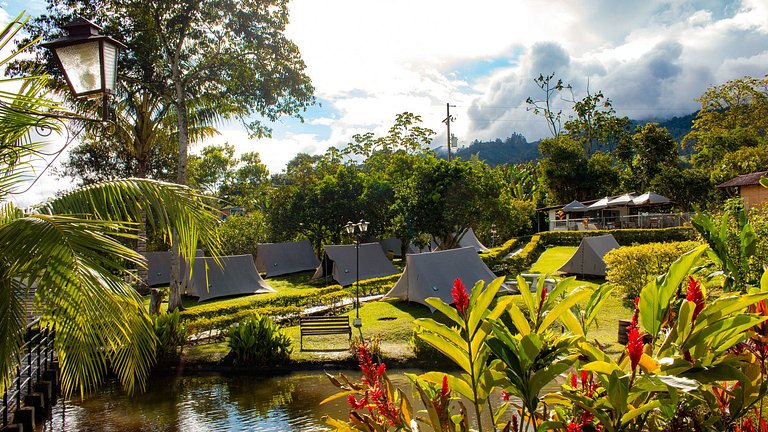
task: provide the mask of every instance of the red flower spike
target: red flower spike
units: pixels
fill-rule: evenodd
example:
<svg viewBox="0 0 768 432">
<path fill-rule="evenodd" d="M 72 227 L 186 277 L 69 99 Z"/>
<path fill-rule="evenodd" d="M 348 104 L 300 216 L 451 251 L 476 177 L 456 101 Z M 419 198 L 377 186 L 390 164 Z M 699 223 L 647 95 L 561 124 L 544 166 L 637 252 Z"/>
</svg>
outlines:
<svg viewBox="0 0 768 432">
<path fill-rule="evenodd" d="M 634 373 L 643 353 L 643 344 L 642 337 L 638 329 L 635 327 L 630 330 L 628 334 L 628 339 L 627 348 L 631 363 L 631 367 L 634 375 Z"/>
<path fill-rule="evenodd" d="M 506 391 L 502 390 L 501 393 L 501 397 L 503 401 L 508 402 L 510 398 L 510 396 Z"/>
<path fill-rule="evenodd" d="M 454 287 L 452 293 L 454 304 L 460 314 L 464 317 L 468 308 L 469 304 L 469 296 L 463 284 L 458 277 L 454 282 Z"/>
<path fill-rule="evenodd" d="M 580 371 L 580 375 L 581 383 L 583 388 L 586 389 L 588 380 L 588 373 L 586 370 L 582 370 Z"/>
<path fill-rule="evenodd" d="M 547 289 L 545 285 L 544 287 L 542 287 L 541 299 L 540 300 L 539 309 L 541 309 L 546 299 L 547 295 Z"/>
<path fill-rule="evenodd" d="M 578 384 L 576 375 L 575 374 L 571 374 L 570 377 L 570 386 L 574 388 L 576 388 Z"/>
<path fill-rule="evenodd" d="M 513 415 L 512 418 L 512 430 L 514 431 L 518 430 L 518 421 L 517 416 Z"/>
<path fill-rule="evenodd" d="M 687 291 L 686 300 L 694 303 L 695 307 L 692 319 L 694 321 L 705 305 L 704 298 L 700 282 L 689 276 L 689 282 Z"/>
<path fill-rule="evenodd" d="M 448 376 L 444 375 L 442 382 L 441 395 L 441 397 L 447 397 L 450 393 L 450 389 L 448 383 Z"/>
</svg>

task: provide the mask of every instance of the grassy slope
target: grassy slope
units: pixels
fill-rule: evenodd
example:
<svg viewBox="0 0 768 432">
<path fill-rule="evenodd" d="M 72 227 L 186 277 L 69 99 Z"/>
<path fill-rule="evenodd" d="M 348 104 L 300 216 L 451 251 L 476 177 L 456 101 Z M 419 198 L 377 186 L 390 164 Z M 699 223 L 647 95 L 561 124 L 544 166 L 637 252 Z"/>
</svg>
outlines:
<svg viewBox="0 0 768 432">
<path fill-rule="evenodd" d="M 559 246 L 555 246 L 547 249 L 532 266 L 527 272 L 530 273 L 536 273 L 553 274 L 568 261 L 578 248 L 577 247 Z"/>
</svg>

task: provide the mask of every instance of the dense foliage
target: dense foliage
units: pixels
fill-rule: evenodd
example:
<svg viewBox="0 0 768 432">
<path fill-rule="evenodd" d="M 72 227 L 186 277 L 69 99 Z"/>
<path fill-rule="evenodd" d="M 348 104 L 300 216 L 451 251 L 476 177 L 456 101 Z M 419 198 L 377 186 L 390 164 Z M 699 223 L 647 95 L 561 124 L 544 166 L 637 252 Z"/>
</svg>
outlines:
<svg viewBox="0 0 768 432">
<path fill-rule="evenodd" d="M 292 350 L 291 345 L 291 339 L 283 333 L 275 323 L 268 316 L 254 316 L 254 317 L 240 322 L 235 326 L 230 328 L 227 334 L 227 344 L 230 350 L 227 359 L 237 366 L 267 366 L 284 365 L 289 362 Z"/>
</svg>

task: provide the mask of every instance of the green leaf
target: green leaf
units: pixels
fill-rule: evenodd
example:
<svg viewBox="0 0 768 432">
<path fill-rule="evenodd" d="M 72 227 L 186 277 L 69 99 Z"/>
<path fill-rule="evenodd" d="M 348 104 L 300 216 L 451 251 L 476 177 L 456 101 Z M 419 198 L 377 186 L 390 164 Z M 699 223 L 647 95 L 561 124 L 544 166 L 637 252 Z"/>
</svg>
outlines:
<svg viewBox="0 0 768 432">
<path fill-rule="evenodd" d="M 514 303 L 510 303 L 508 307 L 508 313 L 510 317 L 518 332 L 522 335 L 528 335 L 531 331 L 530 325 L 525 317 L 518 307 Z"/>
<path fill-rule="evenodd" d="M 522 276 L 518 275 L 517 278 L 518 288 L 526 306 L 531 317 L 535 317 L 537 313 L 537 307 L 535 302 L 531 294 L 529 286 L 527 282 Z"/>
<path fill-rule="evenodd" d="M 657 399 L 640 406 L 639 408 L 632 409 L 622 416 L 621 421 L 623 425 L 628 423 L 637 417 L 651 410 L 658 408 L 662 405 L 662 401 Z"/>
<path fill-rule="evenodd" d="M 575 304 L 587 298 L 592 294 L 592 290 L 578 289 L 573 292 L 569 293 L 566 298 L 558 302 L 556 306 L 550 310 L 542 320 L 536 332 L 542 332 L 558 319 Z"/>
<path fill-rule="evenodd" d="M 426 333 L 422 332 L 417 334 L 417 336 L 448 357 L 458 366 L 463 370 L 469 372 L 470 370 L 470 363 L 466 352 L 451 344 L 447 343 L 446 339 L 432 333 Z"/>
<path fill-rule="evenodd" d="M 447 304 L 439 298 L 435 297 L 430 297 L 425 299 L 426 302 L 437 310 L 445 315 L 459 326 L 459 327 L 464 328 L 464 321 L 459 315 L 457 310 L 452 306 Z"/>
<path fill-rule="evenodd" d="M 659 331 L 672 299 L 675 295 L 678 288 L 693 266 L 709 246 L 702 245 L 683 255 L 672 264 L 666 275 L 659 279 L 649 282 L 640 294 L 639 315 L 639 320 L 644 330 L 655 338 Z"/>
</svg>

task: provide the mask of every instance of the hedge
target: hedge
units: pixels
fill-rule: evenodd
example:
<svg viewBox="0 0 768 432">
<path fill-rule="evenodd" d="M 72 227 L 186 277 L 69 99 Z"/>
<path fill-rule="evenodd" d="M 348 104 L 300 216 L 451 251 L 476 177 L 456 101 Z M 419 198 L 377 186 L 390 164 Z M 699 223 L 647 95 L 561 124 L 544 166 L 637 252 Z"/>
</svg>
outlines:
<svg viewBox="0 0 768 432">
<path fill-rule="evenodd" d="M 355 295 L 355 285 L 345 288 L 338 285 L 333 285 L 322 288 L 307 288 L 303 293 L 283 294 L 275 293 L 244 297 L 223 302 L 213 302 L 193 307 L 182 312 L 181 317 L 191 332 L 199 332 L 225 328 L 233 324 L 256 314 L 273 317 L 298 316 L 308 307 L 317 306 L 331 306 Z M 401 275 L 399 274 L 360 281 L 360 295 L 378 294 L 389 290 Z"/>
<path fill-rule="evenodd" d="M 491 249 L 489 252 L 480 254 L 480 258 L 484 261 L 487 266 L 492 269 L 500 265 L 504 259 L 504 257 L 521 244 L 522 244 L 525 238 L 512 238 L 500 246 Z"/>
<path fill-rule="evenodd" d="M 685 241 L 683 242 L 651 243 L 640 245 L 626 246 L 615 249 L 607 253 L 604 258 L 608 269 L 607 272 L 606 281 L 615 285 L 623 292 L 626 298 L 632 299 L 638 295 L 643 287 L 653 278 L 667 271 L 670 265 L 683 254 L 702 243 L 694 241 Z"/>
</svg>

